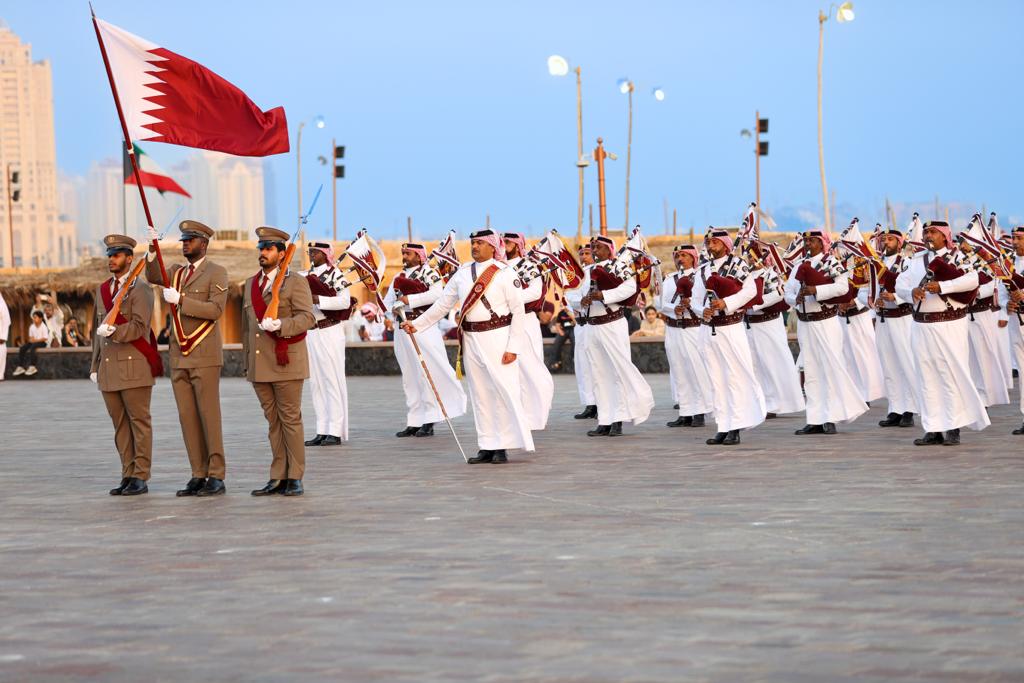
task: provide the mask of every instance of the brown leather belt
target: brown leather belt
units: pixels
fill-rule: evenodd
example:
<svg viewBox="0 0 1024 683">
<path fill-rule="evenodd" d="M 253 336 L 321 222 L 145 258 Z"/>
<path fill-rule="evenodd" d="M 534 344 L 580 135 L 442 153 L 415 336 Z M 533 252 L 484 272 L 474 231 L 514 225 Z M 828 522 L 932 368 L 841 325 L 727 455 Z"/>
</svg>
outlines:
<svg viewBox="0 0 1024 683">
<path fill-rule="evenodd" d="M 738 323 L 742 321 L 745 314 L 742 312 L 738 312 L 730 315 L 720 316 L 712 316 L 709 321 L 702 321 L 707 325 L 714 327 L 719 327 L 726 326 Z"/>
<path fill-rule="evenodd" d="M 462 321 L 461 328 L 464 332 L 483 332 L 490 331 L 510 326 L 512 319 L 512 313 L 501 316 L 495 316 L 489 320 L 477 322 Z"/>
<path fill-rule="evenodd" d="M 344 321 L 327 318 L 316 322 L 316 329 L 326 329 L 334 326 Z"/>
<path fill-rule="evenodd" d="M 816 312 L 810 312 L 805 314 L 801 311 L 797 311 L 798 320 L 802 322 L 811 322 L 822 321 L 837 316 L 837 308 L 832 307 Z"/>
<path fill-rule="evenodd" d="M 913 317 L 914 321 L 920 323 L 929 323 L 953 321 L 966 317 L 968 310 L 967 306 L 962 308 L 954 308 L 939 312 L 923 312 L 925 313 L 914 312 Z"/>
<path fill-rule="evenodd" d="M 423 314 L 427 310 L 431 307 L 429 306 L 422 306 L 424 307 L 414 308 L 406 312 L 405 318 L 407 321 L 411 321 L 415 320 Z"/>
<path fill-rule="evenodd" d="M 898 307 L 893 309 L 887 308 L 882 309 L 880 316 L 886 319 L 891 319 L 904 317 L 913 313 L 913 306 L 910 304 L 899 304 Z"/>
<path fill-rule="evenodd" d="M 993 296 L 977 299 L 970 305 L 969 309 L 970 313 L 975 313 L 993 310 Z"/>
<path fill-rule="evenodd" d="M 593 325 L 601 325 L 613 322 L 624 317 L 626 309 L 620 308 L 619 309 L 601 316 L 590 316 L 588 319 L 588 324 Z"/>
<path fill-rule="evenodd" d="M 848 319 L 859 315 L 864 313 L 868 311 L 869 309 L 865 307 L 860 309 L 851 309 L 847 312 L 839 312 L 838 315 Z"/>
<path fill-rule="evenodd" d="M 699 327 L 703 321 L 699 318 L 683 318 L 679 319 L 671 318 L 666 318 L 665 322 L 667 326 L 675 328 L 690 328 Z"/>
<path fill-rule="evenodd" d="M 755 314 L 747 313 L 746 316 L 746 322 L 750 324 L 754 324 L 766 322 L 779 318 L 782 313 L 777 311 L 772 313 L 761 314 L 753 313 Z"/>
</svg>

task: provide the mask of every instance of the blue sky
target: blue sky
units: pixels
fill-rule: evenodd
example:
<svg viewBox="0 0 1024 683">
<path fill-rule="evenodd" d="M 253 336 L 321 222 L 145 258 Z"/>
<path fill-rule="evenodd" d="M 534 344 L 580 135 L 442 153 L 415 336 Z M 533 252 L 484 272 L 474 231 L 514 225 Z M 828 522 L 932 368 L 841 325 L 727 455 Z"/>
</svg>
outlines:
<svg viewBox="0 0 1024 683">
<path fill-rule="evenodd" d="M 709 2 L 311 2 L 96 0 L 98 16 L 212 68 L 244 90 L 264 109 L 284 105 L 292 132 L 299 121 L 323 114 L 329 126 L 304 131 L 303 154 L 306 197 L 327 174 L 315 159 L 328 151 L 332 134 L 347 147 L 347 177 L 339 183 L 339 237 L 364 226 L 383 236 L 403 235 L 408 214 L 420 238 L 436 239 L 451 226 L 465 232 L 490 217 L 496 226 L 539 233 L 544 228 L 575 229 L 577 192 L 574 82 L 547 75 L 546 56 L 559 53 L 583 68 L 584 148 L 590 150 L 599 135 L 621 159 L 608 165 L 609 223 L 622 226 L 626 135 L 626 99 L 615 86 L 624 75 L 636 81 L 630 217 L 653 235 L 664 229 L 663 199 L 678 210 L 680 225 L 737 224 L 754 191 L 752 143 L 738 132 L 752 125 L 755 108 L 771 119 L 770 156 L 762 160 L 762 205 L 790 229 L 821 215 L 816 127 L 817 2 Z M 973 208 L 999 211 L 1003 224 L 1024 219 L 1020 182 L 1021 136 L 1013 132 L 1023 110 L 1018 83 L 1024 64 L 1019 38 L 1024 2 L 971 3 L 858 0 L 854 23 L 828 22 L 825 33 L 825 149 L 829 186 L 836 191 L 838 224 L 857 214 L 866 227 L 881 219 L 885 196 L 898 205 L 901 224 L 912 206 L 953 203 L 959 221 Z M 82 174 L 92 161 L 117 153 L 120 133 L 85 2 L 23 0 L 5 3 L 1 17 L 33 48 L 33 56 L 52 61 L 59 167 Z M 295 211 L 295 153 L 272 158 L 278 223 L 292 228 Z M 190 151 L 153 143 L 148 150 L 166 168 Z M 587 171 L 587 201 L 597 203 L 596 171 Z M 329 212 L 320 207 L 314 229 L 329 230 Z M 668 98 L 658 103 L 649 94 L 652 86 L 663 86 Z"/>
</svg>

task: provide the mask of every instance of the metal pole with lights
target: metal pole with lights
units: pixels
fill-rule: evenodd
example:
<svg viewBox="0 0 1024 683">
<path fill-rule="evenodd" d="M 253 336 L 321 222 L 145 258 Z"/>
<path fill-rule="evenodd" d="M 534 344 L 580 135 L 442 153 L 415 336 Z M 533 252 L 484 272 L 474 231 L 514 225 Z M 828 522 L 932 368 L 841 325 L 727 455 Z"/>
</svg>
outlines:
<svg viewBox="0 0 1024 683">
<path fill-rule="evenodd" d="M 768 133 L 769 121 L 767 118 L 762 119 L 759 114 L 759 111 L 755 111 L 755 124 L 753 133 L 748 129 L 743 129 L 740 133 L 741 137 L 753 137 L 755 144 L 754 152 L 755 156 L 755 200 L 758 207 L 761 207 L 760 196 L 760 156 L 768 156 L 769 145 L 768 141 L 760 141 L 760 135 Z"/>
<path fill-rule="evenodd" d="M 819 10 L 818 20 L 819 24 L 819 44 L 817 74 L 817 97 L 818 147 L 820 172 L 822 188 L 826 231 L 831 231 L 831 223 L 830 205 L 825 172 L 823 146 L 822 99 L 823 38 L 824 34 L 824 24 L 831 17 L 833 9 L 836 9 L 836 19 L 839 24 L 854 20 L 853 2 L 844 2 L 837 8 L 834 4 L 830 6 L 828 14 Z"/>
<path fill-rule="evenodd" d="M 13 203 L 19 201 L 21 193 L 20 184 L 20 171 L 12 171 L 12 164 L 8 163 L 6 167 L 6 172 L 5 176 L 7 188 L 7 199 L 10 257 L 9 267 L 15 267 L 15 255 L 13 225 Z M 21 233 L 24 235 L 24 228 Z"/>
<path fill-rule="evenodd" d="M 302 226 L 303 207 L 302 186 L 301 157 L 301 151 L 302 131 L 307 122 L 302 121 L 298 124 L 297 133 L 296 149 L 297 169 L 297 189 L 298 213 L 297 226 Z M 322 129 L 326 126 L 323 116 L 318 116 L 313 119 L 313 123 L 317 129 Z M 305 244 L 305 233 L 303 228 L 300 233 L 300 242 Z M 305 254 L 306 250 L 301 250 Z"/>
<path fill-rule="evenodd" d="M 332 179 L 331 179 L 333 199 L 333 224 L 332 241 L 337 241 L 337 180 L 345 178 L 345 165 L 336 163 L 340 160 L 344 158 L 345 150 L 345 146 L 338 146 L 335 139 L 332 138 L 332 150 L 333 160 L 331 166 Z"/>
<path fill-rule="evenodd" d="M 582 120 L 581 73 L 581 68 L 578 66 L 573 69 L 576 75 L 577 107 L 577 165 L 579 178 L 577 222 L 577 240 L 581 239 L 582 233 L 584 195 L 584 170 L 589 162 L 583 155 Z M 549 74 L 558 77 L 566 76 L 569 71 L 569 64 L 566 59 L 558 55 L 552 55 L 547 60 Z"/>
<path fill-rule="evenodd" d="M 624 78 L 617 81 L 620 92 L 628 96 L 628 119 L 625 193 L 624 230 L 628 232 L 629 226 L 630 175 L 631 171 L 631 147 L 633 120 L 633 93 L 636 85 L 629 78 Z M 652 91 L 652 96 L 659 102 L 665 100 L 665 91 L 659 87 L 655 87 Z"/>
</svg>

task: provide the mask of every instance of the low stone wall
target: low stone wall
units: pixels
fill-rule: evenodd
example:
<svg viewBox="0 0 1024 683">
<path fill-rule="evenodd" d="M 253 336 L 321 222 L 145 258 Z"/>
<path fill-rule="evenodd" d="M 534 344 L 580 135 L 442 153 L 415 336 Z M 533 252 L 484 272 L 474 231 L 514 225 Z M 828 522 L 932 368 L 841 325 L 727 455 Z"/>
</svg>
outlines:
<svg viewBox="0 0 1024 683">
<path fill-rule="evenodd" d="M 60 348 L 38 350 L 37 374 L 32 377 L 20 376 L 18 380 L 47 379 L 79 379 L 88 377 L 91 359 L 91 350 L 87 348 Z M 401 372 L 394 354 L 392 342 L 363 342 L 348 345 L 346 349 L 346 374 L 350 376 L 373 375 L 395 375 Z M 631 348 L 632 360 L 642 373 L 666 373 L 669 369 L 662 339 L 658 338 L 632 339 Z M 225 361 L 222 371 L 222 377 L 240 377 L 244 375 L 241 344 L 226 344 L 224 353 Z M 558 372 L 565 374 L 573 374 L 573 344 L 563 346 L 562 368 Z M 8 348 L 8 353 L 5 379 L 11 379 L 17 364 L 18 348 Z M 446 347 L 450 362 L 454 365 L 457 351 L 457 342 L 447 340 Z M 544 339 L 546 360 L 550 364 L 553 360 L 551 347 L 554 339 Z M 169 376 L 169 364 L 166 347 L 161 347 L 166 372 Z M 797 349 L 795 341 L 791 339 L 790 344 L 795 356 Z"/>
</svg>

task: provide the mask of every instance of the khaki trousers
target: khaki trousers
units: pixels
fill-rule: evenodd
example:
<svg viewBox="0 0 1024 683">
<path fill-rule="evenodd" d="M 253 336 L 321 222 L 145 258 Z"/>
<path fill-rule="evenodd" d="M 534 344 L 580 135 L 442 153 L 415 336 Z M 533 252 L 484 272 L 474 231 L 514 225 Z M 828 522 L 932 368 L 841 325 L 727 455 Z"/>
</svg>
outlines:
<svg viewBox="0 0 1024 683">
<path fill-rule="evenodd" d="M 225 476 L 225 462 L 222 429 L 221 410 L 219 395 L 220 366 L 196 368 L 180 368 L 172 370 L 171 377 L 172 387 L 178 409 L 183 437 L 191 468 L 193 478 L 211 477 L 224 480 Z"/>
<path fill-rule="evenodd" d="M 295 479 L 302 479 L 304 474 L 305 454 L 301 408 L 303 379 L 277 382 L 253 382 L 253 387 L 262 407 L 269 426 L 269 439 L 273 457 L 270 472 L 270 480 Z"/>
<path fill-rule="evenodd" d="M 122 462 L 122 478 L 134 477 L 148 482 L 150 476 L 152 445 L 152 424 L 150 410 L 152 385 L 117 391 L 101 392 L 115 430 L 114 441 Z"/>
</svg>

